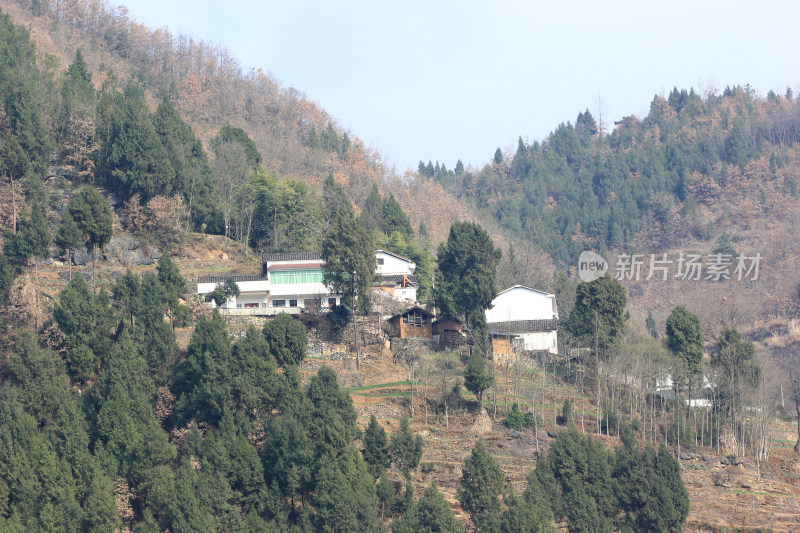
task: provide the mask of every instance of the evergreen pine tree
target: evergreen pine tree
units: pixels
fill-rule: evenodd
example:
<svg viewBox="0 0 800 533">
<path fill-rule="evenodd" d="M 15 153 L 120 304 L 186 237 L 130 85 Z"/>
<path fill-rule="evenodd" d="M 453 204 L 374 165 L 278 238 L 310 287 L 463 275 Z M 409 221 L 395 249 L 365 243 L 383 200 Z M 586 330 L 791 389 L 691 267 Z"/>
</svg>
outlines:
<svg viewBox="0 0 800 533">
<path fill-rule="evenodd" d="M 525 493 L 521 496 L 516 495 L 512 488 L 505 500 L 507 507 L 502 516 L 501 532 L 506 533 L 553 533 L 557 531 L 552 522 L 552 512 L 536 482 L 535 478 L 529 476 L 529 481 Z"/>
<path fill-rule="evenodd" d="M 382 201 L 381 210 L 381 229 L 385 235 L 390 235 L 396 231 L 400 232 L 408 243 L 414 238 L 414 232 L 408 217 L 403 211 L 401 207 L 392 194 Z"/>
<path fill-rule="evenodd" d="M 183 196 L 195 226 L 199 228 L 204 225 L 211 230 L 217 224 L 218 214 L 214 197 L 216 185 L 207 156 L 201 143 L 192 130 L 183 120 L 169 97 L 165 95 L 153 117 L 154 128 L 168 156 L 175 173 L 174 189 Z"/>
<path fill-rule="evenodd" d="M 188 347 L 185 360 L 179 365 L 175 374 L 173 389 L 178 397 L 175 410 L 178 420 L 181 424 L 193 419 L 199 421 L 217 424 L 227 410 L 232 406 L 231 389 L 231 345 L 224 321 L 216 311 L 211 319 L 200 318 Z"/>
<path fill-rule="evenodd" d="M 97 359 L 95 353 L 103 352 L 101 344 L 107 332 L 102 331 L 102 317 L 105 312 L 100 301 L 91 291 L 82 276 L 78 276 L 69 282 L 59 297 L 59 301 L 54 304 L 53 313 L 54 318 L 64 336 L 64 340 L 67 350 L 67 360 L 71 376 L 78 380 L 88 380 L 95 371 Z"/>
<path fill-rule="evenodd" d="M 374 238 L 378 231 L 382 231 L 382 220 L 383 216 L 382 211 L 382 200 L 377 185 L 373 183 L 373 186 L 363 205 L 361 212 L 358 217 L 359 224 Z"/>
<path fill-rule="evenodd" d="M 357 450 L 348 445 L 336 459 L 329 457 L 322 461 L 316 475 L 316 485 L 311 501 L 315 509 L 314 523 L 316 531 L 327 531 L 333 533 L 366 533 L 379 532 L 383 529 L 377 517 L 377 500 L 374 479 L 368 472 L 365 464 Z"/>
<path fill-rule="evenodd" d="M 485 325 L 485 312 L 497 294 L 496 283 L 496 269 L 501 256 L 501 251 L 495 248 L 492 240 L 488 233 L 478 224 L 457 221 L 452 224 L 447 241 L 440 243 L 437 256 L 438 272 L 434 296 L 439 307 L 445 312 L 457 317 L 464 317 L 473 330 L 473 336 L 479 336 Z M 480 343 L 486 339 L 478 339 Z"/>
<path fill-rule="evenodd" d="M 84 186 L 78 190 L 68 203 L 67 210 L 84 236 L 87 248 L 91 250 L 94 262 L 96 248 L 103 249 L 110 240 L 113 232 L 113 220 L 110 205 L 97 190 L 89 186 Z"/>
<path fill-rule="evenodd" d="M 110 138 L 102 139 L 106 147 L 101 147 L 101 153 L 106 156 L 100 161 L 98 170 L 109 188 L 126 200 L 138 192 L 141 196 L 141 201 L 146 202 L 151 198 L 158 195 L 171 195 L 176 190 L 175 171 L 171 163 L 169 155 L 158 136 L 145 103 L 143 90 L 139 87 L 131 84 L 125 88 L 119 111 L 113 115 L 110 127 Z"/>
<path fill-rule="evenodd" d="M 216 153 L 223 144 L 227 142 L 234 142 L 240 145 L 244 150 L 248 168 L 253 169 L 257 168 L 261 161 L 261 156 L 255 144 L 245 131 L 226 122 L 222 127 L 217 135 L 210 142 L 211 149 Z"/>
<path fill-rule="evenodd" d="M 464 386 L 477 397 L 479 406 L 482 406 L 483 395 L 484 391 L 490 388 L 494 383 L 494 376 L 486 367 L 486 361 L 479 349 L 475 348 L 467 363 L 464 373 Z"/>
<path fill-rule="evenodd" d="M 306 496 L 313 490 L 314 447 L 301 421 L 292 413 L 287 413 L 267 422 L 264 442 L 261 449 L 261 456 L 265 471 L 266 484 L 276 486 L 282 497 L 290 499 L 293 509 L 296 498 L 305 501 Z"/>
<path fill-rule="evenodd" d="M 323 281 L 334 293 L 341 294 L 341 305 L 348 309 L 352 306 L 354 297 L 360 305 L 367 305 L 366 293 L 372 284 L 375 270 L 375 261 L 373 245 L 365 230 L 358 224 L 351 211 L 342 208 L 332 221 L 330 228 L 322 242 L 322 257 L 325 262 L 323 269 Z"/>
<path fill-rule="evenodd" d="M 364 447 L 363 456 L 370 472 L 373 477 L 378 478 L 383 474 L 390 464 L 389 449 L 386 433 L 384 429 L 373 414 L 367 428 L 364 432 L 363 441 Z"/>
<path fill-rule="evenodd" d="M 403 516 L 392 523 L 392 533 L 415 533 L 421 531 L 436 533 L 463 533 L 464 529 L 455 517 L 449 505 L 433 482 L 425 491 L 419 501 L 415 503 L 405 512 Z"/>
<path fill-rule="evenodd" d="M 461 486 L 458 490 L 458 497 L 461 507 L 469 513 L 478 532 L 500 532 L 500 514 L 501 508 L 499 496 L 502 492 L 504 479 L 499 467 L 487 450 L 481 438 L 474 447 L 470 456 L 464 462 L 462 466 L 462 473 Z"/>
<path fill-rule="evenodd" d="M 158 260 L 157 271 L 159 281 L 164 291 L 164 297 L 171 314 L 173 326 L 182 306 L 178 301 L 186 291 L 186 280 L 180 273 L 175 263 L 171 258 L 168 253 L 162 253 Z"/>
<path fill-rule="evenodd" d="M 657 340 L 659 338 L 659 334 L 654 317 L 653 318 L 652 312 L 648 312 L 648 316 L 646 320 L 646 328 L 648 332 L 653 338 Z"/>
<path fill-rule="evenodd" d="M 305 357 L 308 340 L 305 326 L 290 315 L 285 313 L 280 313 L 264 325 L 263 335 L 270 347 L 270 351 L 280 366 L 299 364 Z"/>
<path fill-rule="evenodd" d="M 381 519 L 384 518 L 388 504 L 390 503 L 396 492 L 395 485 L 388 477 L 385 469 L 380 475 L 380 477 L 376 489 L 376 494 L 381 507 Z"/>
<path fill-rule="evenodd" d="M 43 208 L 39 202 L 34 202 L 29 215 L 21 219 L 17 233 L 6 236 L 6 241 L 3 247 L 3 251 L 12 265 L 19 269 L 27 265 L 30 259 L 47 256 L 49 252 L 49 247 L 52 237 L 45 216 Z"/>
<path fill-rule="evenodd" d="M 83 244 L 83 234 L 69 211 L 65 211 L 56 233 L 55 240 L 55 244 L 67 253 L 67 263 L 71 264 L 70 252 Z"/>
<path fill-rule="evenodd" d="M 410 471 L 417 467 L 422 455 L 423 442 L 422 437 L 413 433 L 410 428 L 408 417 L 401 417 L 399 430 L 392 437 L 390 447 L 391 459 L 403 472 L 406 477 L 410 479 Z"/>
</svg>

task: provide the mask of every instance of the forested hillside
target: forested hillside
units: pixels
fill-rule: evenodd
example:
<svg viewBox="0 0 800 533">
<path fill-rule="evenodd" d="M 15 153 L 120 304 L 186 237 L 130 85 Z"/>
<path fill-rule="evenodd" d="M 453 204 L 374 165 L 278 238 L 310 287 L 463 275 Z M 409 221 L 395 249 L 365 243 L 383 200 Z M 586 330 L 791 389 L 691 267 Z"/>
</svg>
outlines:
<svg viewBox="0 0 800 533">
<path fill-rule="evenodd" d="M 701 96 L 692 89 L 674 89 L 665 97 L 655 96 L 646 117 L 628 116 L 611 126 L 598 123 L 589 111 L 579 113 L 575 123 L 562 123 L 542 142 L 526 143 L 521 137 L 515 153 L 504 153 L 498 148 L 490 164 L 469 172 L 459 162 L 452 171 L 439 163 L 420 163 L 418 171 L 495 218 L 504 228 L 543 247 L 561 266 L 573 265 L 581 251 L 590 248 L 605 251 L 611 248 L 665 250 L 691 235 L 707 240 L 719 238 L 724 229 L 698 223 L 698 204 L 715 203 L 720 193 L 737 184 L 730 176 L 748 173 L 751 162 L 764 161 L 768 166 L 770 179 L 778 179 L 777 190 L 767 190 L 767 184 L 755 184 L 747 191 L 755 195 L 763 205 L 772 193 L 795 199 L 798 193 L 795 176 L 781 171 L 787 162 L 796 160 L 796 146 L 800 138 L 800 103 L 789 88 L 783 96 L 771 92 L 765 97 L 758 96 L 748 86 L 736 86 Z"/>
<path fill-rule="evenodd" d="M 197 40 L 188 35 L 173 35 L 166 29 L 153 30 L 136 22 L 124 7 L 113 7 L 101 0 L 61 2 L 4 0 L 0 6 L 17 21 L 30 26 L 40 54 L 46 55 L 47 69 L 51 74 L 65 69 L 74 60 L 76 51 L 80 48 L 96 88 L 106 87 L 122 91 L 130 82 L 142 90 L 148 110 L 153 112 L 164 97 L 168 97 L 208 151 L 211 141 L 226 123 L 247 133 L 263 159 L 259 162 L 267 171 L 282 179 L 289 177 L 304 183 L 307 189 L 319 189 L 329 173 L 359 208 L 366 200 L 373 185 L 377 183 L 383 193 L 393 192 L 405 210 L 416 220 L 424 220 L 435 242 L 445 239 L 450 220 L 460 217 L 473 218 L 469 209 L 426 180 L 416 185 L 416 191 L 407 190 L 404 183 L 414 178 L 403 177 L 385 162 L 383 156 L 365 145 L 357 136 L 340 128 L 334 119 L 297 89 L 283 86 L 272 74 L 261 70 L 245 71 L 222 45 Z M 89 125 L 97 117 L 93 111 L 82 119 Z M 38 98 L 53 97 L 43 93 Z"/>
<path fill-rule="evenodd" d="M 516 154 L 498 152 L 483 170 L 428 163 L 402 176 L 300 93 L 260 71 L 244 72 L 221 46 L 140 26 L 125 10 L 99 1 L 3 0 L 0 16 L 0 406 L 0 531 L 342 531 L 556 531 L 678 531 L 692 512 L 683 476 L 704 475 L 706 501 L 731 496 L 730 479 L 738 477 L 747 497 L 796 498 L 796 460 L 787 449 L 787 406 L 757 345 L 735 327 L 772 308 L 783 326 L 797 311 L 796 280 L 787 275 L 796 257 L 797 170 L 798 104 L 790 92 L 761 98 L 742 86 L 703 96 L 675 89 L 667 98 L 656 97 L 647 118 L 627 117 L 610 132 L 586 110 L 541 142 L 520 142 Z M 343 297 L 334 310 L 246 322 L 227 321 L 196 294 L 197 273 L 260 273 L 259 252 L 321 252 L 324 280 Z M 563 272 L 584 248 L 669 251 L 682 247 L 771 252 L 763 283 L 736 288 L 748 305 L 722 298 L 732 286 L 710 282 L 688 288 L 666 283 L 658 290 L 606 277 L 583 285 Z M 439 350 L 430 344 L 390 343 L 368 301 L 377 246 L 408 257 L 415 263 L 420 299 L 434 298 L 439 309 L 461 319 L 470 334 L 460 346 Z M 484 311 L 500 290 L 518 282 L 558 292 L 561 350 L 495 358 Z M 793 351 L 800 329 L 796 323 L 772 348 Z M 704 407 L 685 406 L 683 399 L 708 381 Z M 239 288 L 231 278 L 211 293 L 222 302 Z M 721 523 L 695 508 L 695 523 L 706 529 Z M 688 310 L 699 298 L 709 304 L 705 314 Z M 781 510 L 783 523 L 796 523 L 794 515 Z M 635 321 L 648 315 L 647 332 Z"/>
</svg>

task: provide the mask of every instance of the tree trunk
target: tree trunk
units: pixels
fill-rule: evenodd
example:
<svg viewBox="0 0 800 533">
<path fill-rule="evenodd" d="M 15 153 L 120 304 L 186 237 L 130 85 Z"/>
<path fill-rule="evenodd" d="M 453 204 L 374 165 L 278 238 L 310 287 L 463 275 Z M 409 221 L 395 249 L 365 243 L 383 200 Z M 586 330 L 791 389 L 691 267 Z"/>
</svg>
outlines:
<svg viewBox="0 0 800 533">
<path fill-rule="evenodd" d="M 96 270 L 95 266 L 96 260 L 96 248 L 93 244 L 92 249 L 92 284 L 94 293 L 97 294 L 96 285 Z"/>
<path fill-rule="evenodd" d="M 9 175 L 11 184 L 12 202 L 13 211 L 12 226 L 12 231 L 15 236 L 17 232 L 17 211 L 15 193 L 15 189 L 13 177 L 10 173 Z"/>
<path fill-rule="evenodd" d="M 798 438 L 796 443 L 794 446 L 794 452 L 800 455 L 800 380 L 796 380 L 792 372 L 790 372 L 790 378 L 792 385 L 793 392 L 793 396 L 797 417 L 797 424 Z"/>
</svg>

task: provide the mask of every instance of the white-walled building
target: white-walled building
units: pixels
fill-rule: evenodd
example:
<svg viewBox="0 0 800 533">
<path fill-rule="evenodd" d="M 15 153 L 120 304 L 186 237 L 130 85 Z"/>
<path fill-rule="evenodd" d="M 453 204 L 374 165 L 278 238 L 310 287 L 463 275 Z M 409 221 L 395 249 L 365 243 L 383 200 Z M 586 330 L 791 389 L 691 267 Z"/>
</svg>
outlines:
<svg viewBox="0 0 800 533">
<path fill-rule="evenodd" d="M 414 274 L 416 265 L 412 260 L 385 250 L 377 250 L 375 254 L 376 260 L 376 281 L 373 285 L 377 290 L 386 294 L 397 300 L 403 301 L 407 300 L 415 302 L 417 293 L 417 280 Z"/>
<path fill-rule="evenodd" d="M 204 296 L 229 279 L 234 279 L 241 294 L 220 306 L 228 314 L 269 315 L 284 312 L 293 314 L 309 308 L 329 308 L 341 303 L 341 296 L 333 294 L 324 284 L 322 270 L 324 263 L 319 253 L 264 254 L 262 275 L 201 276 L 198 280 L 198 294 Z M 376 279 L 375 288 L 400 301 L 416 301 L 417 281 L 413 274 L 416 266 L 412 260 L 384 250 L 379 250 L 375 252 L 376 264 Z"/>
<path fill-rule="evenodd" d="M 521 339 L 524 350 L 541 350 L 553 353 L 558 353 L 557 333 L 558 321 L 558 312 L 555 295 L 520 285 L 516 285 L 499 293 L 492 303 L 492 307 L 486 311 L 486 318 L 490 332 L 494 334 L 511 334 Z"/>
<path fill-rule="evenodd" d="M 319 253 L 291 253 L 289 254 L 270 254 L 263 256 L 263 275 L 247 276 L 203 276 L 198 279 L 198 294 L 204 295 L 213 291 L 217 285 L 231 278 L 237 283 L 240 293 L 238 297 L 232 298 L 221 306 L 229 314 L 261 314 L 266 315 L 284 312 L 292 314 L 308 308 L 331 307 L 340 303 L 340 297 L 334 294 L 322 283 L 322 268 L 323 262 Z"/>
</svg>

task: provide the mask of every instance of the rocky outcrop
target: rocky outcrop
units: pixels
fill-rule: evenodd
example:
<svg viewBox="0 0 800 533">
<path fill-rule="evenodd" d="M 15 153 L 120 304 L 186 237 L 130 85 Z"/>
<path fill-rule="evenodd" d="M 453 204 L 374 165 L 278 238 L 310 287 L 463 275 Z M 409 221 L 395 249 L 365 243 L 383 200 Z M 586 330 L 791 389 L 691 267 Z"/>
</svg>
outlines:
<svg viewBox="0 0 800 533">
<path fill-rule="evenodd" d="M 156 263 L 161 254 L 157 247 L 147 244 L 143 244 L 135 238 L 124 236 L 114 236 L 103 251 L 98 251 L 97 259 L 122 266 L 129 267 L 152 264 Z M 73 265 L 79 266 L 91 264 L 92 260 L 92 254 L 85 246 L 77 250 L 73 250 L 70 256 Z M 56 250 L 55 258 L 66 258 L 62 250 Z"/>
</svg>

